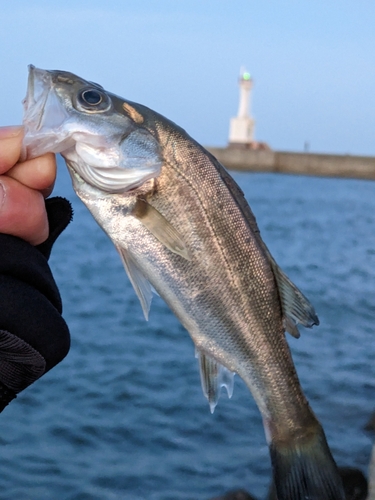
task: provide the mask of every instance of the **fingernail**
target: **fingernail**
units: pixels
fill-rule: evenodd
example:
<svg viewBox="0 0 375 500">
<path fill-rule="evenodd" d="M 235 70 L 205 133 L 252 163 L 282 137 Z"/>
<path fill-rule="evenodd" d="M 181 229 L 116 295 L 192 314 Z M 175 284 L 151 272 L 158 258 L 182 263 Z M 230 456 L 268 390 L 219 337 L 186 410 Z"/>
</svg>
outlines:
<svg viewBox="0 0 375 500">
<path fill-rule="evenodd" d="M 2 209 L 5 197 L 5 190 L 3 185 L 0 181 L 0 210 Z"/>
<path fill-rule="evenodd" d="M 0 140 L 2 139 L 6 139 L 16 137 L 22 133 L 23 131 L 23 126 L 7 126 L 5 127 L 0 127 Z"/>
</svg>

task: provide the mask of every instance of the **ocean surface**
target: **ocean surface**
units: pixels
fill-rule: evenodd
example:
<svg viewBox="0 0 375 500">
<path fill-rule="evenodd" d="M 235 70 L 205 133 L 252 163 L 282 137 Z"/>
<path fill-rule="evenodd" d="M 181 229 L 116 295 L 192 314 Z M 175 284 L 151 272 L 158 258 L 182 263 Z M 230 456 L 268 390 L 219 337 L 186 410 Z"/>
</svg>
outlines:
<svg viewBox="0 0 375 500">
<path fill-rule="evenodd" d="M 64 164 L 61 160 L 55 193 L 71 199 L 75 212 L 74 220 L 55 244 L 50 262 L 63 299 L 65 318 L 70 328 L 72 339 L 71 351 L 62 363 L 23 392 L 0 416 L 0 498 L 8 500 L 139 500 L 207 500 L 234 488 L 244 488 L 260 499 L 266 496 L 271 474 L 269 456 L 259 411 L 243 382 L 236 375 L 234 394 L 230 401 L 224 392 L 213 416 L 201 391 L 198 367 L 190 337 L 159 297 L 154 297 L 149 322 L 145 322 L 140 306 L 113 246 L 74 193 Z M 366 475 L 373 438 L 362 429 L 375 408 L 375 182 L 267 174 L 235 173 L 234 177 L 242 188 L 256 216 L 263 238 L 280 265 L 313 303 L 322 323 L 311 330 L 301 328 L 301 339 L 288 338 L 303 388 L 325 429 L 330 446 L 338 465 L 360 468 Z"/>
</svg>

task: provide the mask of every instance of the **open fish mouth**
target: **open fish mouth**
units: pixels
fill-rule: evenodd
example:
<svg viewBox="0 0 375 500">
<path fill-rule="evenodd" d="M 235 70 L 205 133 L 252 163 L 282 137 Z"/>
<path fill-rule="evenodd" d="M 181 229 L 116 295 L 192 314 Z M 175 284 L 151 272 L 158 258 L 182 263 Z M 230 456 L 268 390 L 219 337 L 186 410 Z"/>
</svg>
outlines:
<svg viewBox="0 0 375 500">
<path fill-rule="evenodd" d="M 25 130 L 25 137 L 21 156 L 21 160 L 30 159 L 48 152 L 61 152 L 61 145 L 64 135 L 62 127 L 66 122 L 69 116 L 54 89 L 53 74 L 49 71 L 39 69 L 32 65 L 29 65 L 28 85 L 26 97 L 23 101 L 24 113 L 23 123 Z"/>
<path fill-rule="evenodd" d="M 52 85 L 52 79 L 50 74 L 46 71 L 35 68 L 33 65 L 29 65 L 29 69 L 27 93 L 23 102 L 25 117 L 25 125 L 31 125 L 36 130 L 40 130 L 45 109 Z"/>
</svg>

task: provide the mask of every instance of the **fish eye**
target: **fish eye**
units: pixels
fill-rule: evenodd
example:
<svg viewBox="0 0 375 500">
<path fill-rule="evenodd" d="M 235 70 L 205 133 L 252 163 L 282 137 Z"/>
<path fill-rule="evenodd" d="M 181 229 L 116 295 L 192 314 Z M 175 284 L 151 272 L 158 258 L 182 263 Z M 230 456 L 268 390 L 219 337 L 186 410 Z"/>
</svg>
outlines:
<svg viewBox="0 0 375 500">
<path fill-rule="evenodd" d="M 101 103 L 103 99 L 102 95 L 99 91 L 91 89 L 90 90 L 86 90 L 81 93 L 81 97 L 83 101 L 87 104 L 92 105 L 97 105 Z"/>
<path fill-rule="evenodd" d="M 106 92 L 94 87 L 87 87 L 80 90 L 76 95 L 75 100 L 73 97 L 74 107 L 77 109 L 86 113 L 102 113 L 110 109 L 111 105 L 111 100 Z"/>
</svg>

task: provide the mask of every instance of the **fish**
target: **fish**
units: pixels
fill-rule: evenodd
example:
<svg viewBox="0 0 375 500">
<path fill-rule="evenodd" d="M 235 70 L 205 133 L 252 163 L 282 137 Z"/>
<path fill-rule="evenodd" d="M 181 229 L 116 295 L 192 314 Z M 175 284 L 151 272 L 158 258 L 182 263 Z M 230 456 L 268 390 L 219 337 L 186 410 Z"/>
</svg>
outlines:
<svg viewBox="0 0 375 500">
<path fill-rule="evenodd" d="M 312 410 L 301 388 L 285 333 L 299 337 L 298 323 L 308 328 L 319 323 L 315 310 L 308 300 L 279 267 L 261 237 L 256 220 L 240 188 L 218 160 L 176 124 L 149 108 L 106 91 L 102 86 L 65 71 L 37 69 L 30 64 L 27 93 L 23 102 L 25 135 L 22 150 L 22 159 L 30 159 L 47 152 L 60 153 L 65 160 L 75 192 L 116 247 L 147 320 L 153 291 L 161 296 L 191 336 L 199 360 L 202 388 L 213 412 L 222 386 L 226 387 L 229 397 L 233 389 L 233 373 L 238 374 L 249 388 L 261 413 L 272 464 L 273 478 L 279 500 L 344 500 L 342 483 L 322 427 Z"/>
</svg>

